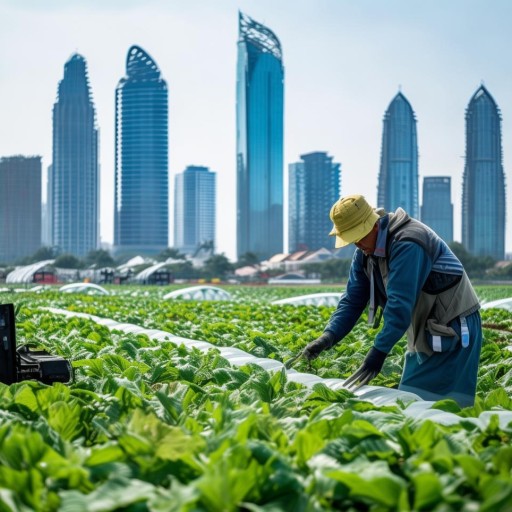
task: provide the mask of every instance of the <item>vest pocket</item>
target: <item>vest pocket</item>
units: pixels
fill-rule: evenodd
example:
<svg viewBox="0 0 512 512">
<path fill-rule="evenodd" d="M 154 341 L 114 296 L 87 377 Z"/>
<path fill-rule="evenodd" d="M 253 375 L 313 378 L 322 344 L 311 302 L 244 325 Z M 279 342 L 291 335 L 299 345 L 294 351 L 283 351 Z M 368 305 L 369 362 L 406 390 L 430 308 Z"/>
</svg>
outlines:
<svg viewBox="0 0 512 512">
<path fill-rule="evenodd" d="M 426 331 L 427 343 L 430 349 L 436 352 L 447 352 L 456 350 L 460 344 L 459 342 L 460 338 L 456 331 L 450 326 L 439 324 L 433 319 L 427 319 Z"/>
</svg>

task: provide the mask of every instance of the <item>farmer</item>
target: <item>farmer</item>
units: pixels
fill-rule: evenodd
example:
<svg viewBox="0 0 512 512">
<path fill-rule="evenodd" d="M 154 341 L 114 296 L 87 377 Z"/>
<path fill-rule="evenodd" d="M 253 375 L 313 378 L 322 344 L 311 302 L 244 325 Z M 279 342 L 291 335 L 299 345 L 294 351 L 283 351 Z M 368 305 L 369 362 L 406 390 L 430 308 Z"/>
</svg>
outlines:
<svg viewBox="0 0 512 512">
<path fill-rule="evenodd" d="M 455 399 L 462 407 L 473 405 L 482 339 L 479 301 L 461 263 L 442 239 L 427 226 L 412 218 L 400 207 L 393 214 L 372 208 L 362 195 L 351 195 L 338 200 L 331 208 L 330 217 L 335 225 L 329 235 L 336 237 L 335 248 L 354 243 L 357 248 L 354 254 L 346 290 L 321 336 L 307 345 L 302 354 L 307 360 L 313 360 L 323 351 L 332 347 L 349 333 L 368 305 L 368 324 L 378 326 L 380 319 L 379 313 L 383 314 L 384 322 L 361 366 L 344 384 L 353 390 L 370 382 L 381 370 L 388 354 L 407 331 L 408 346 L 399 389 L 415 393 L 425 400 Z"/>
</svg>

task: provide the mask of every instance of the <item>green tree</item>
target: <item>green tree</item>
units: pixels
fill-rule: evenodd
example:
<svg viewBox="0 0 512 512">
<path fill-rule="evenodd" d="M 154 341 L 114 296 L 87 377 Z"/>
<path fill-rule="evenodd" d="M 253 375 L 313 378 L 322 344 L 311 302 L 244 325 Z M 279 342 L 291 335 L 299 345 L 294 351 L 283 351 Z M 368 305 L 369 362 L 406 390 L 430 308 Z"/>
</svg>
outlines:
<svg viewBox="0 0 512 512">
<path fill-rule="evenodd" d="M 156 260 L 161 262 L 165 261 L 170 258 L 172 259 L 179 260 L 185 260 L 186 258 L 184 254 L 180 253 L 178 249 L 168 247 L 170 248 L 167 248 L 161 252 L 156 256 Z"/>
<path fill-rule="evenodd" d="M 351 263 L 351 259 L 331 259 L 320 263 L 313 263 L 305 265 L 304 269 L 307 275 L 319 275 L 323 282 L 339 282 L 348 280 Z"/>
<path fill-rule="evenodd" d="M 114 260 L 108 251 L 101 249 L 97 250 L 93 250 L 88 253 L 85 259 L 85 263 L 89 266 L 95 265 L 97 269 L 98 268 L 112 267 L 116 265 Z"/>
<path fill-rule="evenodd" d="M 256 266 L 260 263 L 259 259 L 255 253 L 251 252 L 247 252 L 243 254 L 242 254 L 238 260 L 235 266 L 236 268 L 240 268 L 246 266 Z"/>
<path fill-rule="evenodd" d="M 84 264 L 82 260 L 71 254 L 62 254 L 55 259 L 54 266 L 58 268 L 77 269 L 83 268 Z"/>
<path fill-rule="evenodd" d="M 222 253 L 223 254 L 216 254 L 210 257 L 205 263 L 203 268 L 203 272 L 206 278 L 217 278 L 224 279 L 228 273 L 232 272 L 233 268 L 233 265 L 226 256 Z"/>
</svg>

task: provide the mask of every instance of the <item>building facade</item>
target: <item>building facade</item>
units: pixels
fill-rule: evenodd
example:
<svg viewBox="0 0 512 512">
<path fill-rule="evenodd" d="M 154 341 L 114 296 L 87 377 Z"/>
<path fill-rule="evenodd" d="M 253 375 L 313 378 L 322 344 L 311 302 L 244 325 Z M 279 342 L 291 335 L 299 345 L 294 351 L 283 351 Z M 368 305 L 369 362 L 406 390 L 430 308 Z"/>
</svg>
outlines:
<svg viewBox="0 0 512 512">
<path fill-rule="evenodd" d="M 184 172 L 175 176 L 174 207 L 174 247 L 184 254 L 193 255 L 201 245 L 210 244 L 215 248 L 216 228 L 216 174 L 206 167 L 198 166 L 188 166 Z"/>
<path fill-rule="evenodd" d="M 466 144 L 465 165 L 463 177 L 462 206 L 462 244 L 473 256 L 490 256 L 498 260 L 503 260 L 505 256 L 505 179 L 502 161 L 501 120 L 500 111 L 495 101 L 486 88 L 482 84 L 471 98 L 466 111 Z"/>
<path fill-rule="evenodd" d="M 237 251 L 238 257 L 249 252 L 254 254 L 261 260 L 283 251 L 283 133 L 284 73 L 281 44 L 275 34 L 271 30 L 239 12 L 239 31 L 237 69 L 237 143 Z"/>
<path fill-rule="evenodd" d="M 409 102 L 400 91 L 391 102 L 384 115 L 378 190 L 377 205 L 388 211 L 393 211 L 400 206 L 412 216 L 418 218 L 419 214 L 418 179 L 418 154 L 416 120 L 413 110 Z"/>
<path fill-rule="evenodd" d="M 75 54 L 65 63 L 63 79 L 59 82 L 57 100 L 53 108 L 53 147 L 51 171 L 48 178 L 51 182 L 48 186 L 51 196 L 48 202 L 51 207 L 51 222 L 52 244 L 62 253 L 69 253 L 81 258 L 99 246 L 99 210 L 98 133 L 94 108 L 85 59 L 80 54 Z"/>
<path fill-rule="evenodd" d="M 432 229 L 447 243 L 453 242 L 453 205 L 451 201 L 451 178 L 446 176 L 437 176 L 435 177 L 425 177 L 423 181 L 423 187 L 421 213 L 421 221 Z"/>
<path fill-rule="evenodd" d="M 116 89 L 115 140 L 115 202 L 114 225 L 114 250 L 117 255 L 133 255 L 137 254 L 154 255 L 168 247 L 169 213 L 168 208 L 169 188 L 168 165 L 168 88 L 155 61 L 141 47 L 133 46 L 128 51 L 126 63 L 126 76 L 120 80 Z"/>
<path fill-rule="evenodd" d="M 325 152 L 313 152 L 300 156 L 301 162 L 289 164 L 289 211 L 288 248 L 289 252 L 317 250 L 323 248 L 333 248 L 334 244 L 333 238 L 328 235 L 333 226 L 329 216 L 330 207 L 340 198 L 341 171 L 339 163 L 333 163 L 333 159 Z"/>
<path fill-rule="evenodd" d="M 41 157 L 37 156 L 32 157 L 15 156 L 0 158 L 0 263 L 14 263 L 18 260 L 33 255 L 41 246 L 41 221 L 42 209 L 41 180 L 42 176 Z"/>
</svg>

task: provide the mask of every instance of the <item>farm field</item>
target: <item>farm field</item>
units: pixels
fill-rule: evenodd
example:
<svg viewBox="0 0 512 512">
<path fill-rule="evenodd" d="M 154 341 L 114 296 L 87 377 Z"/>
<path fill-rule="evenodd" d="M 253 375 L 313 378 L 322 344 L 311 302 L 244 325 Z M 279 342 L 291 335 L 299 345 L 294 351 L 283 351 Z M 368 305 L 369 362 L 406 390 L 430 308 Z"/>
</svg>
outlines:
<svg viewBox="0 0 512 512">
<path fill-rule="evenodd" d="M 56 291 L 1 293 L 0 301 L 17 305 L 17 345 L 31 342 L 71 361 L 76 375 L 73 383 L 48 386 L 34 380 L 0 386 L 0 511 L 186 511 L 461 510 L 512 511 L 512 351 L 512 312 L 495 309 L 483 310 L 484 339 L 475 407 L 461 409 L 449 399 L 431 406 L 460 416 L 460 422 L 446 425 L 404 414 L 411 402 L 377 406 L 343 389 L 334 391 L 321 383 L 309 388 L 288 380 L 285 371 L 268 372 L 255 365 L 233 366 L 214 348 L 204 353 L 173 341 L 173 336 L 206 341 L 217 347 L 235 347 L 253 355 L 286 362 L 321 332 L 334 308 L 323 306 L 272 305 L 272 300 L 318 292 L 343 292 L 340 288 L 225 287 L 234 300 L 212 302 L 163 300 L 164 294 L 178 287 L 111 287 L 108 297 L 60 293 Z M 376 334 L 362 319 L 348 337 L 310 365 L 300 361 L 296 369 L 326 378 L 345 378 L 359 367 Z M 169 339 L 156 340 L 147 336 L 114 330 L 85 318 L 64 316 L 48 310 L 49 306 L 169 332 Z M 373 385 L 397 388 L 405 342 L 398 342 Z M 512 296 L 512 286 L 476 286 L 481 302 Z"/>
</svg>

